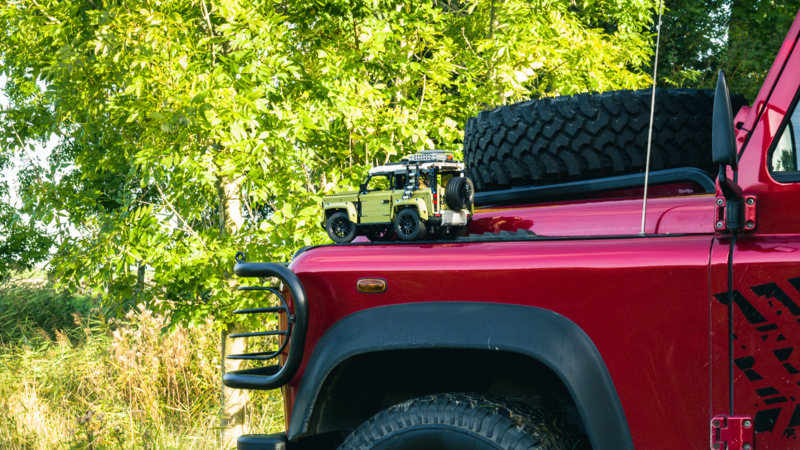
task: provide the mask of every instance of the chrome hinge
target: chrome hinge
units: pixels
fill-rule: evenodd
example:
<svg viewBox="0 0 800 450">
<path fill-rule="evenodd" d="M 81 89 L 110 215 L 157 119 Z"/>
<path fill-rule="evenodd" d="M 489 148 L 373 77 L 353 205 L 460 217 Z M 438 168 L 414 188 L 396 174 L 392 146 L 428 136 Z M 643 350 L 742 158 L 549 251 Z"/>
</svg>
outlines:
<svg viewBox="0 0 800 450">
<path fill-rule="evenodd" d="M 733 200 L 729 200 L 722 196 L 717 197 L 715 203 L 715 229 L 718 231 L 753 231 L 757 226 L 757 198 L 753 195 L 745 195 L 740 198 Z"/>
<path fill-rule="evenodd" d="M 711 450 L 754 450 L 754 436 L 755 436 L 752 417 L 746 416 L 737 416 L 717 415 L 712 418 L 711 423 Z"/>
</svg>

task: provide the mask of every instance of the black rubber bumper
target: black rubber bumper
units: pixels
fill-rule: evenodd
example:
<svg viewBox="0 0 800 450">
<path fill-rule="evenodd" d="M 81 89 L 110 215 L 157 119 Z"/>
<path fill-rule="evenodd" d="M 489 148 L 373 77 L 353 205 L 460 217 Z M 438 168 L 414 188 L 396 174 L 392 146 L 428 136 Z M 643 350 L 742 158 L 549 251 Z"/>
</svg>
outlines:
<svg viewBox="0 0 800 450">
<path fill-rule="evenodd" d="M 287 450 L 287 442 L 285 433 L 266 435 L 260 434 L 244 435 L 239 437 L 237 441 L 237 450 Z"/>
</svg>

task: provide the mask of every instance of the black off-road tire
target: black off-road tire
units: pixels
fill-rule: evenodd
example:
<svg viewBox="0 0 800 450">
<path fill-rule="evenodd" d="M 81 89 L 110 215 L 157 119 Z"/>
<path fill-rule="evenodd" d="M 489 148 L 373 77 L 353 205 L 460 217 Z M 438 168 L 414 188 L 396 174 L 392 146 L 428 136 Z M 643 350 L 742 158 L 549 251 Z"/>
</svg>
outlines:
<svg viewBox="0 0 800 450">
<path fill-rule="evenodd" d="M 330 216 L 326 224 L 326 230 L 330 239 L 337 243 L 347 243 L 352 241 L 356 236 L 356 225 L 350 220 L 348 214 L 345 212 L 341 211 L 335 213 Z"/>
<path fill-rule="evenodd" d="M 469 209 L 474 199 L 474 194 L 475 190 L 472 181 L 467 177 L 453 177 L 448 182 L 445 188 L 445 200 L 447 204 L 451 209 L 456 210 Z"/>
<path fill-rule="evenodd" d="M 464 143 L 464 156 L 467 173 L 480 192 L 522 186 L 531 186 L 642 172 L 645 167 L 652 90 L 633 90 L 588 93 L 529 101 L 501 107 L 481 113 L 467 122 Z M 711 126 L 714 91 L 689 89 L 657 89 L 651 153 L 650 170 L 684 167 L 694 167 L 713 173 L 718 170 L 711 160 Z M 748 102 L 743 95 L 731 95 L 734 114 Z"/>
<path fill-rule="evenodd" d="M 522 404 L 511 402 L 499 397 L 457 393 L 430 395 L 401 403 L 379 413 L 363 424 L 347 437 L 338 450 L 546 450 L 566 450 L 570 448 L 569 441 L 558 428 L 553 425 L 553 418 L 541 410 L 535 410 Z"/>
<path fill-rule="evenodd" d="M 416 210 L 411 208 L 407 208 L 400 211 L 395 218 L 395 231 L 398 237 L 405 241 L 410 241 L 422 239 L 427 235 L 427 225 L 420 217 Z"/>
</svg>

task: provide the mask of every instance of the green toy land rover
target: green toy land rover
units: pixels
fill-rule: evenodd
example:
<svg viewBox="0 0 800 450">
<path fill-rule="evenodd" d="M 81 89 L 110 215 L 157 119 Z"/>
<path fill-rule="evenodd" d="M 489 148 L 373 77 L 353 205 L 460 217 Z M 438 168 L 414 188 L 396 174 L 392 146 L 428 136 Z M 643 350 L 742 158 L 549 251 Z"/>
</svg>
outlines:
<svg viewBox="0 0 800 450">
<path fill-rule="evenodd" d="M 472 182 L 464 174 L 464 162 L 454 160 L 453 153 L 437 150 L 418 152 L 397 163 L 393 163 L 371 169 L 367 178 L 358 191 L 349 191 L 325 196 L 322 203 L 323 213 L 322 225 L 335 243 L 351 242 L 357 235 L 365 235 L 371 242 L 393 240 L 395 233 L 400 239 L 409 241 L 423 239 L 430 232 L 450 240 L 464 235 L 473 212 L 474 187 Z"/>
</svg>

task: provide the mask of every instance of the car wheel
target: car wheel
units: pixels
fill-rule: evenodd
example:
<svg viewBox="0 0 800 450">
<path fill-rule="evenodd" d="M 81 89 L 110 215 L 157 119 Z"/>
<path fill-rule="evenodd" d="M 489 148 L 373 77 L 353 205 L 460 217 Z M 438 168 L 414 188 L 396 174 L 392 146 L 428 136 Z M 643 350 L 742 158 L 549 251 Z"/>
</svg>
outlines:
<svg viewBox="0 0 800 450">
<path fill-rule="evenodd" d="M 474 200 L 474 187 L 472 181 L 466 177 L 453 177 L 448 182 L 445 189 L 445 200 L 448 206 L 452 209 L 458 211 L 465 209 L 469 209 Z"/>
<path fill-rule="evenodd" d="M 431 395 L 411 400 L 391 407 L 375 415 L 349 435 L 338 450 L 531 450 L 565 450 L 569 448 L 569 441 L 553 423 L 553 419 L 543 411 L 499 397 L 460 393 Z"/>
<path fill-rule="evenodd" d="M 427 233 L 427 228 L 424 222 L 420 218 L 416 210 L 409 208 L 400 211 L 395 220 L 395 230 L 398 236 L 403 240 L 410 241 L 423 238 Z"/>
<path fill-rule="evenodd" d="M 366 238 L 372 242 L 382 242 L 389 241 L 393 238 L 394 230 L 391 226 L 387 226 L 370 228 L 366 233 Z"/>
<path fill-rule="evenodd" d="M 329 236 L 335 243 L 347 243 L 352 241 L 356 235 L 356 225 L 349 218 L 348 213 L 339 211 L 330 216 L 327 223 L 326 229 Z"/>
</svg>

